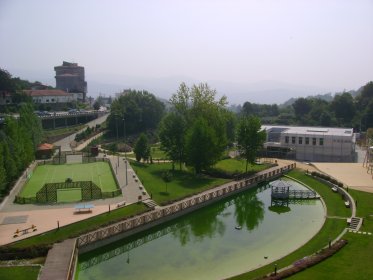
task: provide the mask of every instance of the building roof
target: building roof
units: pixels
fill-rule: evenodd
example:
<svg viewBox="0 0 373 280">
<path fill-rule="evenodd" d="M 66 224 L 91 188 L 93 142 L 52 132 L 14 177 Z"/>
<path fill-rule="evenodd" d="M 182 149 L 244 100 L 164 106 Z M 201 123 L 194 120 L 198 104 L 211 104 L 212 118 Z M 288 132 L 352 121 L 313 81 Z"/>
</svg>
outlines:
<svg viewBox="0 0 373 280">
<path fill-rule="evenodd" d="M 262 125 L 262 129 L 266 129 L 264 130 L 269 131 L 277 130 L 284 134 L 290 134 L 295 135 L 293 134 L 312 135 L 320 135 L 326 136 L 324 135 L 343 136 L 352 136 L 353 134 L 353 129 L 351 128 L 340 128 L 318 127 L 314 127 L 282 126 Z"/>
<path fill-rule="evenodd" d="M 38 146 L 37 150 L 49 150 L 53 149 L 54 145 L 48 143 L 44 143 L 39 145 Z"/>
<path fill-rule="evenodd" d="M 53 96 L 71 96 L 71 94 L 66 92 L 62 90 L 52 89 L 47 89 L 45 90 L 24 90 L 24 92 L 28 95 L 32 97 Z"/>
</svg>

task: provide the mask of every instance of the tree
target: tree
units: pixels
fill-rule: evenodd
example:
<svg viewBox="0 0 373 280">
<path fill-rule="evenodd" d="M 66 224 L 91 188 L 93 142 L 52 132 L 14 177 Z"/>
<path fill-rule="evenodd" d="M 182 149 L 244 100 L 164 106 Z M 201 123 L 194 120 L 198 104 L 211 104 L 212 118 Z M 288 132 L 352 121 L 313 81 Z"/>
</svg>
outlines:
<svg viewBox="0 0 373 280">
<path fill-rule="evenodd" d="M 312 107 L 312 101 L 308 100 L 310 99 L 302 98 L 298 98 L 293 104 L 292 106 L 294 110 L 295 116 L 300 119 L 301 119 L 307 114 L 311 111 Z"/>
<path fill-rule="evenodd" d="M 183 121 L 182 125 L 185 124 L 185 128 L 184 131 L 187 131 L 187 135 L 190 139 L 194 133 L 197 133 L 197 126 L 201 124 L 201 120 L 204 126 L 208 127 L 209 148 L 208 146 L 210 163 L 211 164 L 216 161 L 223 153 L 227 145 L 227 123 L 231 122 L 230 115 L 225 107 L 227 103 L 225 95 L 216 101 L 216 91 L 210 88 L 207 84 L 202 84 L 194 85 L 190 88 L 183 82 L 176 93 L 171 97 L 170 102 L 172 106 L 171 110 Z M 190 152 L 197 152 L 197 147 L 191 147 L 193 146 L 190 142 L 187 149 L 187 139 L 184 142 L 186 146 L 182 149 L 185 151 L 185 158 L 187 161 L 195 163 L 195 162 L 192 158 L 198 154 L 191 155 Z M 164 149 L 169 151 L 174 150 L 170 143 L 175 143 L 166 139 L 160 140 Z M 197 166 L 196 171 L 199 172 L 206 167 L 206 163 L 202 163 L 202 166 Z M 219 141 L 209 141 L 213 138 L 219 136 Z M 180 131 L 170 134 L 180 135 Z M 179 138 L 179 143 L 183 142 Z M 176 125 L 172 127 L 175 129 Z"/>
<path fill-rule="evenodd" d="M 32 147 L 34 153 L 36 150 L 37 145 L 41 142 L 43 135 L 43 131 L 40 119 L 34 113 L 32 104 L 28 103 L 24 104 L 22 104 L 20 111 L 20 115 L 19 122 L 20 126 L 23 131 L 21 132 L 28 136 L 28 138 L 32 140 Z"/>
<path fill-rule="evenodd" d="M 101 106 L 99 102 L 97 101 L 95 101 L 93 105 L 93 109 L 97 111 L 98 110 L 99 110 Z"/>
<path fill-rule="evenodd" d="M 4 169 L 5 164 L 3 154 L 3 149 L 4 145 L 2 141 L 0 139 L 0 191 L 1 197 L 4 193 L 5 188 L 6 189 L 7 182 L 7 178 L 5 168 Z"/>
<path fill-rule="evenodd" d="M 161 119 L 162 119 L 164 112 L 164 104 L 160 101 L 156 99 L 154 95 L 149 93 L 146 91 L 137 91 L 131 90 L 112 102 L 111 109 L 111 113 L 108 118 L 108 128 L 114 136 L 118 131 L 118 135 L 124 135 L 124 128 L 127 134 L 131 134 L 140 132 L 144 132 L 148 130 L 157 128 Z M 125 128 L 123 123 L 125 120 Z"/>
<path fill-rule="evenodd" d="M 353 118 L 355 114 L 355 107 L 353 99 L 350 93 L 346 92 L 345 92 L 341 95 L 336 95 L 334 98 L 332 103 L 331 104 L 331 108 L 333 109 L 336 119 L 342 121 L 341 125 L 351 125 L 351 121 Z"/>
<path fill-rule="evenodd" d="M 161 149 L 165 151 L 170 159 L 175 162 L 179 162 L 180 170 L 182 169 L 182 163 L 185 162 L 185 135 L 187 127 L 185 119 L 179 114 L 172 112 L 165 116 L 161 122 L 159 128 L 159 138 L 161 142 Z"/>
<path fill-rule="evenodd" d="M 259 118 L 251 116 L 252 117 L 244 117 L 239 121 L 237 135 L 237 143 L 239 151 L 241 155 L 246 161 L 246 173 L 248 168 L 248 163 L 254 163 L 256 156 L 257 152 L 262 146 L 266 138 L 266 134 L 264 130 L 261 130 L 261 124 Z"/>
<path fill-rule="evenodd" d="M 187 163 L 193 166 L 197 174 L 201 172 L 204 169 L 216 163 L 220 156 L 220 153 L 217 151 L 219 139 L 218 139 L 214 130 L 204 119 L 200 118 L 194 122 L 194 124 L 189 130 L 186 136 L 186 147 Z"/>
<path fill-rule="evenodd" d="M 358 108 L 359 110 L 363 111 L 372 99 L 373 101 L 373 82 L 371 81 L 368 83 L 362 88 L 361 93 L 357 98 Z"/>
<path fill-rule="evenodd" d="M 145 162 L 146 161 L 149 159 L 150 155 L 150 147 L 148 143 L 148 139 L 146 135 L 143 132 L 139 137 L 135 145 L 134 151 L 136 158 L 137 161 L 140 161 L 142 158 Z"/>
<path fill-rule="evenodd" d="M 0 68 L 0 89 L 1 91 L 14 92 L 16 91 L 16 85 L 13 80 L 11 74 L 7 71 L 3 69 Z"/>
<path fill-rule="evenodd" d="M 168 171 L 164 171 L 162 174 L 162 178 L 165 183 L 166 189 L 165 193 L 168 193 L 167 186 L 167 185 L 171 180 L 172 174 L 167 170 Z"/>
</svg>

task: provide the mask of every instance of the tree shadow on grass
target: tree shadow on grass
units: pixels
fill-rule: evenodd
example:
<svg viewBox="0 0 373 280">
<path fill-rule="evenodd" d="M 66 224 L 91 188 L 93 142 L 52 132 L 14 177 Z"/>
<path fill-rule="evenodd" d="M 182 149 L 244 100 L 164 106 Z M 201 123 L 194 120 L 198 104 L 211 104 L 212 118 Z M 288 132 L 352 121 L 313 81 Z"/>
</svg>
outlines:
<svg viewBox="0 0 373 280">
<path fill-rule="evenodd" d="M 160 195 L 164 196 L 168 196 L 171 194 L 168 192 L 160 191 L 162 192 L 159 192 Z"/>
</svg>

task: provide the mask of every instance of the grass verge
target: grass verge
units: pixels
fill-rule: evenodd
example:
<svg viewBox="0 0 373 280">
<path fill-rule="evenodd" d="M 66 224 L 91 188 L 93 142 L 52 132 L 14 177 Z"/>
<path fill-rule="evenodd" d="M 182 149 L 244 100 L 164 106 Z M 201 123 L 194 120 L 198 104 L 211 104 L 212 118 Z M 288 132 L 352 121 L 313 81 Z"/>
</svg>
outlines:
<svg viewBox="0 0 373 280">
<path fill-rule="evenodd" d="M 39 270 L 40 272 L 40 266 L 11 266 L 9 267 L 0 267 L 0 279 L 5 280 L 33 280 L 38 278 Z"/>
</svg>

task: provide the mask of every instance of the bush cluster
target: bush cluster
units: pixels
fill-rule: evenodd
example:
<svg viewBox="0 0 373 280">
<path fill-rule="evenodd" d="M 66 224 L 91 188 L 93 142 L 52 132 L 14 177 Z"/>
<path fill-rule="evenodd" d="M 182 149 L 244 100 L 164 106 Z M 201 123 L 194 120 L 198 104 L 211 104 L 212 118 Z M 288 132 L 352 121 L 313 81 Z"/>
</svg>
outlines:
<svg viewBox="0 0 373 280">
<path fill-rule="evenodd" d="M 310 173 L 312 174 L 311 175 L 315 177 L 318 177 L 331 183 L 338 186 L 339 187 L 343 187 L 343 183 L 338 181 L 338 180 L 335 179 L 326 174 L 321 173 L 314 171 Z"/>
</svg>

